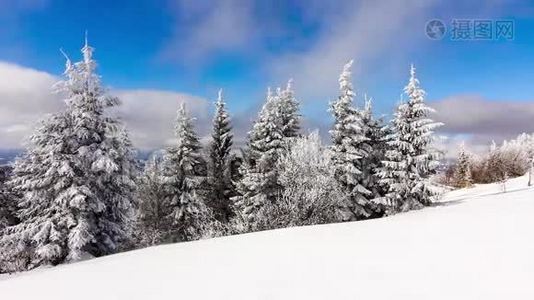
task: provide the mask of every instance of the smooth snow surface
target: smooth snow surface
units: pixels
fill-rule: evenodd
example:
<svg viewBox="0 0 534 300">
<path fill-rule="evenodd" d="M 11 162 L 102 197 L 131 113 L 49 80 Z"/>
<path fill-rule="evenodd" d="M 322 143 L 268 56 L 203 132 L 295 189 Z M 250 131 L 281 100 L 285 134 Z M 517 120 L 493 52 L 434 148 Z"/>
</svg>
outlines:
<svg viewBox="0 0 534 300">
<path fill-rule="evenodd" d="M 534 189 L 526 187 L 526 176 L 508 181 L 507 193 L 502 194 L 500 184 L 480 185 L 470 189 L 454 191 L 447 194 L 437 206 L 378 220 L 279 230 L 180 244 L 155 247 L 54 268 L 29 272 L 0 281 L 0 299 L 7 299 L 232 299 L 485 299 L 534 299 Z"/>
</svg>

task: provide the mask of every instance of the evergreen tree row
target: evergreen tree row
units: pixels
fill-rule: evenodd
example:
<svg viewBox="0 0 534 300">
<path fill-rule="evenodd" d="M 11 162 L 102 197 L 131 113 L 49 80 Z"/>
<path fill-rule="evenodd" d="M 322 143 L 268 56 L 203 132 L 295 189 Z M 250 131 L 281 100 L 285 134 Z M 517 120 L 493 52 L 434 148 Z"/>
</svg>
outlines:
<svg viewBox="0 0 534 300">
<path fill-rule="evenodd" d="M 330 145 L 324 145 L 317 132 L 302 136 L 299 106 L 290 80 L 285 88 L 269 89 L 264 103 L 248 135 L 246 145 L 240 154 L 234 149 L 231 122 L 221 90 L 216 102 L 210 143 L 204 149 L 193 125 L 194 121 L 183 104 L 178 108 L 174 131 L 175 137 L 173 145 L 152 155 L 141 167 L 127 133 L 120 121 L 109 114 L 110 109 L 120 104 L 118 99 L 108 95 L 95 71 L 92 48 L 86 43 L 82 50 L 83 60 L 74 64 L 67 58 L 65 78 L 54 87 L 65 96 L 65 109 L 45 119 L 31 137 L 31 144 L 15 163 L 10 180 L 0 186 L 0 245 L 3 255 L 0 259 L 0 271 L 24 270 L 105 255 L 126 249 L 259 230 L 381 217 L 393 213 L 418 208 L 431 203 L 434 192 L 427 178 L 436 171 L 438 154 L 432 147 L 433 131 L 439 125 L 428 118 L 433 110 L 424 104 L 424 94 L 411 67 L 409 84 L 404 88 L 409 100 L 399 105 L 392 121 L 388 124 L 373 115 L 371 100 L 366 98 L 357 106 L 351 76 L 352 61 L 345 65 L 339 79 L 340 95 L 329 104 L 334 119 Z"/>
</svg>

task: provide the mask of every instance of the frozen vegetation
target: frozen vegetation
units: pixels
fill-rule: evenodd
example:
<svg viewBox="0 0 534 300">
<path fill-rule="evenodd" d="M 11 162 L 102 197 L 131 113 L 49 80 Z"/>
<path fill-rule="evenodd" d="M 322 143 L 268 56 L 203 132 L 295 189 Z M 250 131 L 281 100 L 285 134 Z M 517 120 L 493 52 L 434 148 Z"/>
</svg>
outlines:
<svg viewBox="0 0 534 300">
<path fill-rule="evenodd" d="M 531 227 L 534 190 L 530 188 L 534 159 L 534 136 L 525 134 L 499 146 L 494 143 L 487 154 L 476 157 L 462 146 L 455 164 L 443 165 L 441 151 L 437 150 L 435 130 L 443 125 L 432 120 L 436 113 L 425 101 L 425 92 L 412 65 L 409 71 L 403 99 L 388 118 L 375 117 L 371 99 L 359 92 L 352 83 L 353 60 L 344 65 L 338 78 L 339 92 L 324 109 L 333 115 L 329 141 L 323 141 L 317 131 L 303 133 L 299 101 L 291 79 L 282 87 L 267 90 L 263 105 L 249 131 L 243 149 L 235 148 L 231 117 L 221 89 L 215 102 L 211 136 L 204 145 L 195 128 L 195 119 L 183 104 L 177 107 L 173 143 L 140 162 L 126 127 L 109 111 L 120 106 L 120 99 L 109 95 L 98 74 L 93 48 L 85 41 L 80 62 L 73 63 L 67 56 L 64 77 L 53 88 L 64 98 L 63 110 L 44 118 L 31 135 L 26 149 L 11 166 L 3 166 L 0 180 L 0 273 L 7 279 L 0 284 L 0 297 L 30 299 L 162 299 L 169 298 L 277 299 L 282 298 L 475 299 L 528 298 L 533 295 L 527 281 L 533 277 L 533 244 L 527 236 Z M 442 194 L 452 186 L 460 189 Z"/>
<path fill-rule="evenodd" d="M 420 210 L 384 218 L 364 221 L 290 228 L 148 248 L 49 269 L 40 269 L 6 278 L 0 282 L 0 291 L 5 299 L 123 299 L 174 299 L 178 296 L 190 299 L 332 299 L 352 299 L 356 298 L 375 299 L 533 299 L 534 291 L 531 281 L 534 276 L 534 241 L 530 238 L 534 222 L 534 188 L 527 188 L 527 177 L 523 176 L 507 181 L 507 192 L 503 193 L 501 183 L 476 185 L 472 188 L 449 192 L 434 206 Z"/>
</svg>

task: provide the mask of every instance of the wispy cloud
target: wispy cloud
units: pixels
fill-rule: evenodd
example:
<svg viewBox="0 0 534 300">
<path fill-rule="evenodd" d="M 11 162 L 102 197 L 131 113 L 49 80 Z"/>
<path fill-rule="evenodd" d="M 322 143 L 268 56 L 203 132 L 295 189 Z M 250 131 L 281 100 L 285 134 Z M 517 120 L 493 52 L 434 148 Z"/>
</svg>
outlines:
<svg viewBox="0 0 534 300">
<path fill-rule="evenodd" d="M 387 59 L 387 64 L 391 65 L 398 61 L 399 55 L 406 55 L 407 51 L 418 44 L 423 37 L 422 29 L 432 7 L 437 1 L 410 0 L 412 1 L 348 1 L 336 2 L 342 10 L 332 14 L 313 14 L 321 19 L 322 29 L 312 46 L 301 51 L 296 51 L 280 57 L 275 57 L 268 67 L 273 77 L 293 77 L 303 91 L 303 98 L 317 99 L 334 95 L 337 87 L 335 79 L 338 75 L 343 64 L 353 57 L 356 61 L 354 72 L 356 78 L 362 70 L 368 69 L 375 59 L 379 59 L 383 62 Z M 312 7 L 315 12 L 317 7 Z"/>
<path fill-rule="evenodd" d="M 476 95 L 460 95 L 440 100 L 431 104 L 439 112 L 436 116 L 439 120 L 447 124 L 443 131 L 454 134 L 474 134 L 504 136 L 516 135 L 525 131 L 534 132 L 534 102 L 530 101 L 515 101 L 511 100 L 491 101 Z"/>
<path fill-rule="evenodd" d="M 253 16 L 253 2 L 236 0 L 216 1 L 197 1 L 177 0 L 171 2 L 171 9 L 175 17 L 175 22 L 172 36 L 168 41 L 160 54 L 162 58 L 178 62 L 187 65 L 193 62 L 199 63 L 215 53 L 228 51 L 233 52 L 239 51 L 254 43 L 256 26 Z"/>
<path fill-rule="evenodd" d="M 430 103 L 437 111 L 435 118 L 446 125 L 441 128 L 440 132 L 448 136 L 448 140 L 444 142 L 444 146 L 451 154 L 455 154 L 456 148 L 461 142 L 465 142 L 468 148 L 475 153 L 479 153 L 487 150 L 492 140 L 499 143 L 506 139 L 511 139 L 524 132 L 530 133 L 534 132 L 534 102 L 507 100 L 488 100 L 476 95 L 458 95 Z"/>
</svg>

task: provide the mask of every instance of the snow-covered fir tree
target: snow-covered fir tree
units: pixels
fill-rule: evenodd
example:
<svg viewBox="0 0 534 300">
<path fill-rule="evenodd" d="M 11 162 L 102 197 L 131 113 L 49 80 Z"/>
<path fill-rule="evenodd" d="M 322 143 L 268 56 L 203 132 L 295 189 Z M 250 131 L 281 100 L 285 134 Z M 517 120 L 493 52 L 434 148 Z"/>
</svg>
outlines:
<svg viewBox="0 0 534 300">
<path fill-rule="evenodd" d="M 287 84 L 286 88 L 282 90 L 278 89 L 277 97 L 280 121 L 282 129 L 282 135 L 286 138 L 290 139 L 299 136 L 300 126 L 299 103 L 297 99 L 295 98 L 295 94 L 292 85 L 292 79 L 290 79 Z"/>
<path fill-rule="evenodd" d="M 365 95 L 365 101 L 363 109 L 358 109 L 357 112 L 359 116 L 361 129 L 365 138 L 361 142 L 358 148 L 361 148 L 366 150 L 359 161 L 359 168 L 362 172 L 359 177 L 360 183 L 367 190 L 372 193 L 364 195 L 371 203 L 370 205 L 373 210 L 374 216 L 378 216 L 384 213 L 383 202 L 383 198 L 386 193 L 386 189 L 381 182 L 379 174 L 385 155 L 387 148 L 387 137 L 390 129 L 385 125 L 383 119 L 374 117 L 372 107 L 372 100 Z"/>
<path fill-rule="evenodd" d="M 402 103 L 398 106 L 391 124 L 392 136 L 388 143 L 389 149 L 386 153 L 386 158 L 383 162 L 383 169 L 379 172 L 383 182 L 388 188 L 388 193 L 387 197 L 393 211 L 405 211 L 418 208 L 430 204 L 435 192 L 427 178 L 434 173 L 439 164 L 437 160 L 440 156 L 440 152 L 432 148 L 434 138 L 434 130 L 443 124 L 432 121 L 429 116 L 434 110 L 426 105 L 424 101 L 425 92 L 420 86 L 419 82 L 415 75 L 415 67 L 411 65 L 409 82 L 404 90 L 409 99 L 407 103 Z"/>
<path fill-rule="evenodd" d="M 259 220 L 257 220 L 257 212 L 262 206 L 272 204 L 281 193 L 281 187 L 278 181 L 278 173 L 276 167 L 276 163 L 285 150 L 284 145 L 285 142 L 278 111 L 278 101 L 277 97 L 273 95 L 269 89 L 267 94 L 267 98 L 249 134 L 245 153 L 245 157 L 240 169 L 242 177 L 237 186 L 240 196 L 234 198 L 236 207 L 238 211 L 239 216 L 250 230 L 258 229 Z"/>
<path fill-rule="evenodd" d="M 188 114 L 185 108 L 185 104 L 182 103 L 177 113 L 175 128 L 175 145 L 168 147 L 164 156 L 163 167 L 163 173 L 165 185 L 166 201 L 171 204 L 172 210 L 171 211 L 173 223 L 173 241 L 187 241 L 199 239 L 209 236 L 213 220 L 212 214 L 201 195 L 200 189 L 205 175 L 203 172 L 205 166 L 205 162 L 200 152 L 201 148 L 198 137 L 193 126 L 193 119 Z"/>
<path fill-rule="evenodd" d="M 145 165 L 143 172 L 138 180 L 139 187 L 137 193 L 138 210 L 135 235 L 139 244 L 146 246 L 156 245 L 170 240 L 173 227 L 172 208 L 165 192 L 165 183 L 163 175 L 162 157 L 156 153 L 150 156 Z"/>
<path fill-rule="evenodd" d="M 232 181 L 233 175 L 231 166 L 233 158 L 231 153 L 231 149 L 233 144 L 233 136 L 231 132 L 230 118 L 226 109 L 226 105 L 223 99 L 222 90 L 218 92 L 218 98 L 215 104 L 216 108 L 215 115 L 213 121 L 212 140 L 209 146 L 208 163 L 209 204 L 213 210 L 215 217 L 222 222 L 228 222 L 232 215 L 232 206 L 231 197 L 236 196 L 235 186 Z"/>
<path fill-rule="evenodd" d="M 12 169 L 8 166 L 0 166 L 0 237 L 2 234 L 1 230 L 6 227 L 16 224 L 18 222 L 16 216 L 17 203 L 16 198 L 11 188 L 7 183 Z"/>
<path fill-rule="evenodd" d="M 31 268 L 41 265 L 80 260 L 84 258 L 109 254 L 117 251 L 124 240 L 128 238 L 132 216 L 132 198 L 135 187 L 136 165 L 135 154 L 124 128 L 118 120 L 106 112 L 119 104 L 119 99 L 108 95 L 101 85 L 100 78 L 95 72 L 96 64 L 92 57 L 93 49 L 86 43 L 82 50 L 83 60 L 74 65 L 67 59 L 66 78 L 55 85 L 56 89 L 66 95 L 66 110 L 55 114 L 44 120 L 31 137 L 29 146 L 21 157 L 17 159 L 11 184 L 20 196 L 18 215 L 20 223 L 7 229 L 1 241 L 2 250 L 26 260 L 21 266 Z"/>
<path fill-rule="evenodd" d="M 459 150 L 457 164 L 455 171 L 455 185 L 458 187 L 463 188 L 472 186 L 473 181 L 471 174 L 471 160 L 469 154 L 466 152 L 464 144 L 462 143 Z"/>
<path fill-rule="evenodd" d="M 334 124 L 333 128 L 330 132 L 332 139 L 331 151 L 332 153 L 332 160 L 335 170 L 335 177 L 344 188 L 349 195 L 351 200 L 350 208 L 353 213 L 355 218 L 359 219 L 372 217 L 375 213 L 375 204 L 368 199 L 373 197 L 372 192 L 366 188 L 364 174 L 361 169 L 365 159 L 370 156 L 373 149 L 369 143 L 369 138 L 365 134 L 362 122 L 362 113 L 353 107 L 353 99 L 355 95 L 351 81 L 351 69 L 353 61 L 351 60 L 344 67 L 339 79 L 340 95 L 335 101 L 331 102 L 330 110 L 334 118 Z"/>
</svg>

